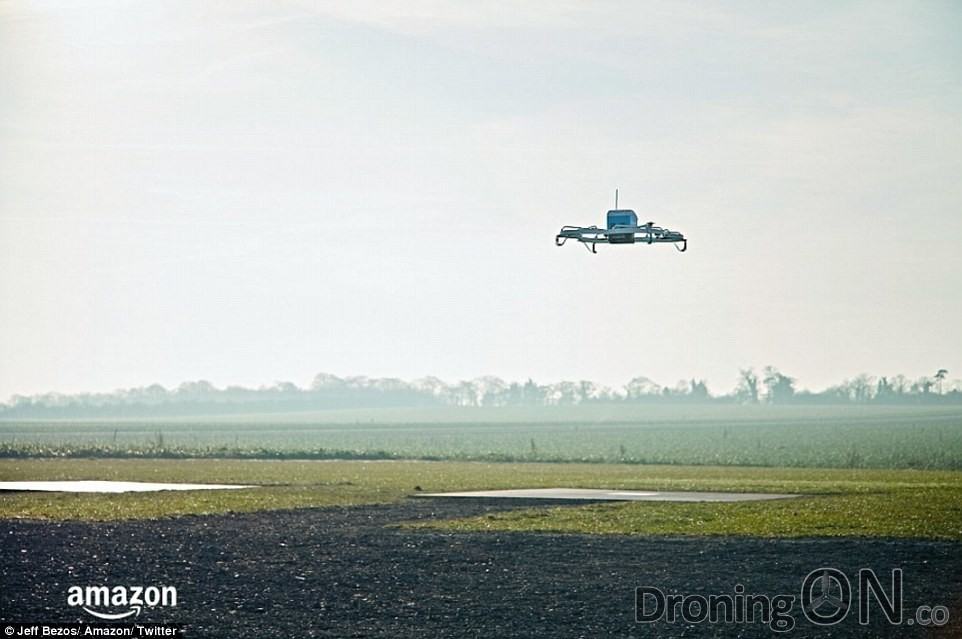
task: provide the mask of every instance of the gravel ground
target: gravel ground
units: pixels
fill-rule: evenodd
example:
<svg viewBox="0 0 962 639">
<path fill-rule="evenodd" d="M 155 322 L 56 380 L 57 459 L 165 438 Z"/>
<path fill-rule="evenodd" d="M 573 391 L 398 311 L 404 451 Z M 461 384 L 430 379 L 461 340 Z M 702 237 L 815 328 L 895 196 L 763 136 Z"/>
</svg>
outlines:
<svg viewBox="0 0 962 639">
<path fill-rule="evenodd" d="M 447 518 L 532 505 L 524 501 L 499 502 L 419 499 L 393 505 L 180 518 L 153 522 L 85 523 L 0 522 L 0 621 L 92 621 L 86 613 L 66 605 L 67 588 L 72 585 L 173 585 L 178 590 L 178 606 L 145 608 L 138 621 L 185 623 L 187 636 L 246 638 L 279 637 L 543 637 L 772 636 L 766 624 L 637 623 L 634 618 L 634 588 L 653 585 L 667 592 L 732 594 L 736 582 L 744 585 L 746 593 L 798 594 L 803 576 L 821 566 L 838 567 L 854 578 L 859 567 L 875 568 L 887 582 L 892 567 L 904 569 L 906 619 L 922 604 L 949 606 L 954 620 L 938 633 L 925 632 L 917 625 L 888 626 L 875 615 L 869 628 L 858 625 L 854 612 L 837 626 L 822 629 L 806 622 L 797 604 L 791 613 L 799 622 L 786 637 L 959 636 L 962 613 L 962 544 L 896 540 L 768 540 L 733 538 L 658 538 L 531 534 L 442 534 L 385 527 L 392 522 L 421 518 Z"/>
</svg>

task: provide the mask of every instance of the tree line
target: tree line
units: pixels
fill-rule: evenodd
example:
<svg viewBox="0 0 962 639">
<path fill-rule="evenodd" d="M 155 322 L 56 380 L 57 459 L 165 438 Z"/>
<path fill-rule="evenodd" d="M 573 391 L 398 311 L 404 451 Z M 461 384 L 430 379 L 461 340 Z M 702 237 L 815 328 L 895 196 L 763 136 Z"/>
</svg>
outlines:
<svg viewBox="0 0 962 639">
<path fill-rule="evenodd" d="M 491 375 L 449 384 L 433 376 L 411 381 L 393 378 L 341 377 L 323 373 L 316 376 L 309 387 L 303 389 L 288 381 L 253 389 L 236 386 L 218 388 L 208 381 L 185 382 L 170 390 L 158 384 L 103 393 L 62 394 L 52 393 L 29 396 L 14 396 L 5 404 L 0 404 L 0 419 L 31 418 L 138 417 L 147 416 L 194 415 L 257 412 L 284 412 L 344 408 L 453 406 L 458 407 L 552 406 L 618 403 L 856 404 L 962 404 L 962 380 L 948 380 L 948 370 L 938 369 L 934 375 L 911 380 L 903 375 L 874 377 L 864 373 L 818 392 L 798 388 L 797 379 L 772 366 L 741 369 L 737 386 L 728 393 L 711 393 L 705 380 L 682 380 L 672 386 L 663 386 L 642 375 L 616 389 L 585 380 L 540 384 L 530 380 L 512 383 Z"/>
</svg>

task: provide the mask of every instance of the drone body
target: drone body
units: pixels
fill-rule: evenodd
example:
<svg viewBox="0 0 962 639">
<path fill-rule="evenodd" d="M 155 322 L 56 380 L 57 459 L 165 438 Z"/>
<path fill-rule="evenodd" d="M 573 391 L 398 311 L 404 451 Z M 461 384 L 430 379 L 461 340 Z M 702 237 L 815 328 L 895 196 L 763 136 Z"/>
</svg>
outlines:
<svg viewBox="0 0 962 639">
<path fill-rule="evenodd" d="M 682 233 L 654 226 L 652 221 L 639 226 L 636 213 L 631 209 L 617 209 L 617 190 L 616 193 L 616 208 L 607 212 L 607 226 L 603 229 L 594 226 L 586 227 L 564 226 L 556 237 L 556 246 L 562 246 L 571 238 L 583 244 L 593 253 L 597 253 L 597 244 L 640 244 L 671 243 L 681 252 L 687 251 L 687 241 Z"/>
</svg>

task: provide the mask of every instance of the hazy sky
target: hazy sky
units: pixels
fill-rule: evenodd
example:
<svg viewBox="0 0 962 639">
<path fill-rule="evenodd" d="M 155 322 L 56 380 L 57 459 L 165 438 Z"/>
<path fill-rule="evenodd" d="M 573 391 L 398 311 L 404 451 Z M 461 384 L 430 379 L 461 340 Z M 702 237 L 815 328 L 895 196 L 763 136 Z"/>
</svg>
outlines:
<svg viewBox="0 0 962 639">
<path fill-rule="evenodd" d="M 487 374 L 544 381 L 587 378 L 617 385 L 641 373 L 667 385 L 682 377 L 706 377 L 715 391 L 729 390 L 739 367 L 774 364 L 814 389 L 860 372 L 962 375 L 962 5 L 957 2 L 665 3 L 611 2 L 361 2 L 263 1 L 53 2 L 0 0 L 0 399 L 15 393 L 93 390 L 204 378 L 218 384 L 308 383 L 315 372 L 457 379 Z M 687 254 L 665 247 L 603 247 L 592 256 L 576 244 L 556 249 L 552 237 L 563 224 L 600 224 L 617 186 L 624 206 L 691 239 Z"/>
</svg>

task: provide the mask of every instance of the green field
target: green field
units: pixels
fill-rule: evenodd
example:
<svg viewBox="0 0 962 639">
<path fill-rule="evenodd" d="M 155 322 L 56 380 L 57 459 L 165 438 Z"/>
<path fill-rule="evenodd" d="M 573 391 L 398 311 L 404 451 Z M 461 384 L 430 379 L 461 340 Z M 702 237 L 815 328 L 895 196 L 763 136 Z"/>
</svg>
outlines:
<svg viewBox="0 0 962 639">
<path fill-rule="evenodd" d="M 0 421 L 0 457 L 203 457 L 269 459 L 397 459 L 570 462 L 791 467 L 962 469 L 962 409 L 950 407 L 665 405 L 626 404 L 544 408 L 367 410 L 193 419 L 54 421 Z"/>
<path fill-rule="evenodd" d="M 593 464 L 373 461 L 290 461 L 26 459 L 0 461 L 0 480 L 83 479 L 247 483 L 261 486 L 244 490 L 113 494 L 0 493 L 0 518 L 112 520 L 397 502 L 414 493 L 415 485 L 429 491 L 561 486 L 634 490 L 651 489 L 805 493 L 798 499 L 750 503 L 631 503 L 560 508 L 544 507 L 463 520 L 423 522 L 409 525 L 456 531 L 472 530 L 624 534 L 744 535 L 757 536 L 873 536 L 962 540 L 962 473 L 954 471 L 738 468 Z"/>
<path fill-rule="evenodd" d="M 452 531 L 580 533 L 586 534 L 685 535 L 719 535 L 791 538 L 806 537 L 872 537 L 962 540 L 962 477 L 947 484 L 902 488 L 886 487 L 877 492 L 806 496 L 795 499 L 724 504 L 708 503 L 625 502 L 570 508 L 531 508 L 462 519 L 412 523 L 410 527 Z"/>
<path fill-rule="evenodd" d="M 431 491 L 563 486 L 588 488 L 690 490 L 803 493 L 805 497 L 783 501 L 727 504 L 635 503 L 526 509 L 461 520 L 421 522 L 409 525 L 455 531 L 542 531 L 575 533 L 797 536 L 875 536 L 962 540 L 962 410 L 926 407 L 678 406 L 615 405 L 548 408 L 329 411 L 307 414 L 125 421 L 0 422 L 0 480 L 97 479 L 256 484 L 256 489 L 113 495 L 0 493 L 0 518 L 109 520 L 396 502 L 415 492 L 415 486 Z"/>
</svg>

